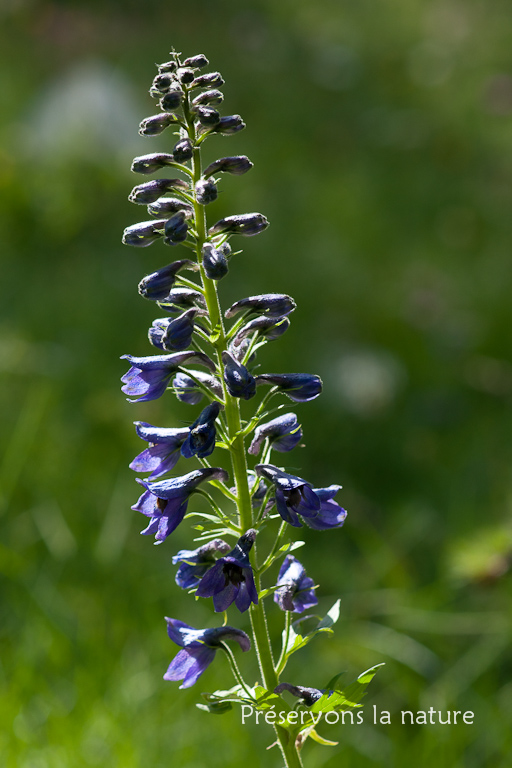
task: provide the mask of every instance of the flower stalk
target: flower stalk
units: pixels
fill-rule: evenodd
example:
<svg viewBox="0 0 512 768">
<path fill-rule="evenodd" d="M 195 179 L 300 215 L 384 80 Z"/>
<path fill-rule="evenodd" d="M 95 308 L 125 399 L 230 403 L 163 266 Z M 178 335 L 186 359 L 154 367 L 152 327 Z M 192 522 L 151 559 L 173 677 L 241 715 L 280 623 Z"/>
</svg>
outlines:
<svg viewBox="0 0 512 768">
<path fill-rule="evenodd" d="M 236 611 L 249 616 L 253 643 L 243 630 L 228 626 L 199 630 L 177 619 L 167 619 L 169 638 L 181 648 L 164 677 L 189 688 L 203 674 L 220 647 L 226 653 L 242 700 L 258 710 L 270 698 L 290 711 L 281 691 L 308 689 L 278 682 L 291 654 L 291 612 L 301 613 L 317 601 L 312 580 L 289 551 L 302 543 L 286 543 L 287 533 L 303 524 L 320 531 L 342 527 L 347 513 L 333 500 L 340 486 L 321 488 L 270 463 L 273 451 L 283 454 L 297 447 L 303 434 L 295 413 L 280 413 L 286 402 L 304 403 L 320 395 L 322 384 L 319 376 L 301 373 L 252 375 L 255 354 L 286 331 L 296 304 L 287 294 L 273 293 L 242 298 L 222 313 L 219 286 L 238 256 L 228 241 L 234 236 L 255 236 L 269 225 L 262 213 L 228 215 L 208 227 L 207 207 L 217 196 L 218 174 L 240 176 L 254 167 L 249 158 L 240 155 L 218 159 L 203 170 L 202 146 L 211 137 L 234 134 L 246 127 L 240 115 L 221 116 L 217 108 L 224 96 L 216 89 L 224 82 L 219 73 L 197 74 L 209 62 L 202 53 L 184 60 L 176 53 L 161 66 L 150 90 L 164 112 L 141 122 L 141 135 L 158 136 L 168 128 L 178 128 L 178 139 L 171 153 L 153 153 L 136 158 L 131 170 L 146 175 L 156 171 L 181 173 L 185 178 L 159 178 L 136 186 L 128 198 L 137 205 L 147 205 L 152 220 L 126 228 L 123 242 L 141 248 L 161 240 L 168 246 L 182 245 L 195 253 L 195 262 L 184 258 L 147 275 L 139 284 L 139 293 L 171 316 L 156 319 L 147 335 L 160 354 L 148 357 L 124 356 L 132 365 L 121 381 L 131 402 L 154 400 L 170 389 L 180 401 L 194 405 L 206 398 L 208 403 L 188 428 L 163 428 L 136 421 L 138 435 L 149 445 L 130 465 L 137 472 L 152 472 L 149 478 L 137 480 L 145 490 L 133 508 L 150 519 L 142 534 L 155 535 L 155 543 L 163 543 L 186 518 L 187 504 L 194 493 L 208 501 L 212 511 L 188 513 L 202 518 L 199 549 L 180 551 L 172 560 L 180 564 L 176 579 L 178 586 L 195 589 L 196 598 L 212 599 L 215 612 Z M 312 730 L 310 718 L 297 727 L 286 720 L 273 723 L 286 768 L 301 768 L 300 748 Z M 286 614 L 282 652 L 276 664 L 267 625 L 264 598 L 273 593 L 276 606 Z M 254 647 L 259 668 L 259 683 L 250 689 L 226 640 L 235 640 L 244 653 Z M 274 541 L 258 563 L 256 537 L 262 525 L 274 532 Z M 181 459 L 199 461 L 199 468 L 175 477 L 165 477 Z M 263 586 L 262 575 L 284 556 L 276 586 Z M 213 712 L 229 711 L 232 699 L 209 693 Z M 322 624 L 300 639 L 299 648 L 333 623 L 333 608 Z M 249 420 L 242 420 L 240 401 L 254 399 L 257 404 Z M 210 461 L 213 451 L 229 453 L 229 470 Z M 203 484 L 223 494 L 220 502 L 204 489 Z M 277 408 L 267 410 L 273 397 L 285 398 Z M 262 451 L 261 464 L 250 460 Z M 273 412 L 279 415 L 263 423 Z M 218 536 L 231 538 L 230 545 Z"/>
</svg>

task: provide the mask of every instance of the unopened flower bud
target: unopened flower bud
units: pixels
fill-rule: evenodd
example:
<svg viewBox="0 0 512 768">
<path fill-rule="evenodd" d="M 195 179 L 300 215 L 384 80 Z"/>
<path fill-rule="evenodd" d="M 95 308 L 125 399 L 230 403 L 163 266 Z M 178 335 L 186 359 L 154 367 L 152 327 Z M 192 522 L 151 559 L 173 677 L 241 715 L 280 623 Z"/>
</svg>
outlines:
<svg viewBox="0 0 512 768">
<path fill-rule="evenodd" d="M 246 126 L 240 115 L 223 116 L 213 130 L 216 132 L 227 135 L 231 135 L 245 128 Z"/>
<path fill-rule="evenodd" d="M 268 227 L 269 223 L 265 216 L 259 213 L 248 213 L 225 217 L 214 224 L 208 231 L 209 236 L 223 233 L 244 235 L 245 236 L 252 236 L 258 234 Z"/>
<path fill-rule="evenodd" d="M 172 154 L 164 153 L 152 153 L 150 154 L 141 156 L 134 158 L 131 168 L 132 172 L 144 174 L 150 174 L 174 162 L 174 158 Z"/>
<path fill-rule="evenodd" d="M 186 222 L 186 215 L 184 211 L 180 211 L 166 221 L 164 243 L 168 245 L 175 245 L 185 240 L 187 236 L 188 226 Z"/>
<path fill-rule="evenodd" d="M 183 308 L 198 307 L 202 309 L 206 309 L 206 303 L 203 295 L 198 291 L 187 288 L 173 288 L 165 299 L 165 301 L 160 301 L 159 306 L 164 310 L 172 314 L 182 312 Z"/>
<path fill-rule="evenodd" d="M 181 210 L 188 212 L 192 210 L 191 206 L 187 203 L 177 198 L 167 197 L 162 197 L 148 205 L 148 213 L 153 216 L 159 217 L 173 214 Z"/>
<path fill-rule="evenodd" d="M 175 88 L 174 89 L 167 91 L 163 96 L 160 101 L 160 107 L 164 110 L 169 111 L 173 111 L 179 108 L 182 102 L 183 98 L 183 90 Z"/>
<path fill-rule="evenodd" d="M 295 301 L 289 295 L 283 294 L 271 293 L 252 296 L 240 300 L 231 305 L 225 313 L 226 318 L 231 318 L 241 310 L 259 314 L 264 314 L 268 317 L 277 317 L 284 316 L 291 313 L 296 307 Z"/>
<path fill-rule="evenodd" d="M 169 125 L 177 122 L 177 119 L 175 115 L 170 113 L 162 113 L 164 114 L 159 114 L 145 118 L 140 124 L 139 129 L 139 134 L 143 136 L 153 136 L 161 134 Z"/>
<path fill-rule="evenodd" d="M 209 165 L 205 170 L 203 176 L 207 178 L 212 175 L 219 172 L 225 172 L 234 175 L 243 175 L 253 167 L 253 164 L 248 157 L 243 155 L 241 156 L 235 156 L 220 158 Z"/>
<path fill-rule="evenodd" d="M 193 154 L 193 145 L 190 139 L 186 138 L 182 139 L 176 143 L 173 149 L 173 155 L 176 162 L 182 163 L 192 158 Z"/>
<path fill-rule="evenodd" d="M 255 380 L 246 367 L 234 359 L 232 355 L 228 352 L 222 352 L 222 360 L 224 367 L 224 380 L 230 394 L 234 397 L 246 399 L 250 399 L 255 395 L 256 389 L 256 385 Z"/>
<path fill-rule="evenodd" d="M 217 250 L 221 252 L 227 259 L 229 259 L 232 253 L 232 249 L 228 241 L 225 241 L 224 243 L 215 246 Z"/>
<path fill-rule="evenodd" d="M 210 243 L 204 243 L 202 250 L 202 262 L 206 275 L 209 279 L 218 280 L 224 277 L 228 271 L 228 265 L 227 260 L 224 254 Z"/>
<path fill-rule="evenodd" d="M 146 247 L 150 245 L 162 236 L 162 232 L 165 222 L 166 221 L 155 221 L 143 222 L 127 227 L 124 231 L 122 239 L 123 244 L 140 247 Z"/>
<path fill-rule="evenodd" d="M 195 74 L 193 69 L 186 67 L 182 67 L 177 69 L 176 75 L 179 81 L 183 84 L 190 84 L 194 79 Z"/>
<path fill-rule="evenodd" d="M 198 69 L 202 68 L 208 65 L 209 63 L 208 59 L 203 54 L 199 54 L 187 58 L 183 63 L 185 67 L 192 67 Z"/>
<path fill-rule="evenodd" d="M 180 179 L 157 179 L 135 186 L 132 190 L 128 198 L 130 202 L 146 205 L 154 202 L 164 193 L 174 188 L 188 189 L 189 185 L 184 181 Z"/>
<path fill-rule="evenodd" d="M 195 190 L 196 200 L 202 205 L 206 205 L 217 199 L 217 188 L 215 184 L 212 180 L 200 179 L 195 186 Z"/>
<path fill-rule="evenodd" d="M 213 108 L 208 106 L 204 106 L 200 105 L 195 109 L 195 113 L 201 125 L 205 127 L 210 128 L 218 124 L 220 120 L 220 114 L 217 110 Z"/>
<path fill-rule="evenodd" d="M 223 102 L 224 96 L 221 91 L 215 89 L 211 89 L 203 92 L 195 97 L 192 101 L 193 108 L 202 105 L 210 105 L 214 104 L 217 105 Z"/>
<path fill-rule="evenodd" d="M 207 73 L 198 76 L 192 80 L 191 84 L 191 88 L 204 87 L 218 87 L 224 85 L 224 80 L 219 72 L 214 72 L 212 73 Z"/>
<path fill-rule="evenodd" d="M 189 259 L 183 259 L 172 263 L 144 277 L 140 282 L 138 286 L 138 290 L 140 295 L 147 299 L 157 301 L 167 298 L 175 282 L 178 272 L 183 269 L 197 269 L 197 264 Z M 165 226 L 165 221 L 162 225 Z"/>
<path fill-rule="evenodd" d="M 163 349 L 169 351 L 181 351 L 186 349 L 190 344 L 194 329 L 194 320 L 198 310 L 192 308 L 186 311 L 181 315 L 174 319 L 167 321 L 167 326 L 163 332 L 161 340 Z"/>
<path fill-rule="evenodd" d="M 154 79 L 152 84 L 152 88 L 153 88 L 162 94 L 171 88 L 176 82 L 176 78 L 170 73 L 163 73 L 157 75 Z"/>
<path fill-rule="evenodd" d="M 159 74 L 166 73 L 176 72 L 177 68 L 177 65 L 175 61 L 169 61 L 164 63 L 163 63 L 158 66 L 158 70 Z"/>
</svg>

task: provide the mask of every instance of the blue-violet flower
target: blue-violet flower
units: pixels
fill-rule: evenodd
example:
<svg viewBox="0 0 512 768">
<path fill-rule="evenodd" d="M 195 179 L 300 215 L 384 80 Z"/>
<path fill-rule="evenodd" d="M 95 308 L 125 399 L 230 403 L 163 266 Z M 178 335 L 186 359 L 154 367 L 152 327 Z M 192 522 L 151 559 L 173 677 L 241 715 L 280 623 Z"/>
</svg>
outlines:
<svg viewBox="0 0 512 768">
<path fill-rule="evenodd" d="M 285 557 L 279 572 L 276 591 L 274 593 L 274 600 L 282 610 L 291 612 L 300 613 L 316 605 L 318 601 L 314 591 L 314 580 L 307 576 L 304 566 L 292 555 L 290 554 Z"/>
<path fill-rule="evenodd" d="M 233 602 L 241 612 L 247 611 L 251 603 L 258 604 L 258 597 L 254 581 L 253 573 L 248 554 L 255 540 L 256 534 L 255 529 L 249 529 L 239 540 L 233 550 L 228 554 L 218 559 L 202 578 L 196 591 L 196 597 L 213 597 L 214 609 L 217 612 L 225 611 Z"/>
</svg>

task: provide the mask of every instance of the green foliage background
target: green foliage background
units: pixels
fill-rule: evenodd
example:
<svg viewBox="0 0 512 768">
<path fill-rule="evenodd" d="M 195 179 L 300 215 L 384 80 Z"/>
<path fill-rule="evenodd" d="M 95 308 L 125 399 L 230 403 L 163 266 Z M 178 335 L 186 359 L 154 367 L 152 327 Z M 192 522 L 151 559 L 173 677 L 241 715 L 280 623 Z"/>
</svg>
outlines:
<svg viewBox="0 0 512 768">
<path fill-rule="evenodd" d="M 211 621 L 210 607 L 179 593 L 169 557 L 191 541 L 185 526 L 160 548 L 138 535 L 142 523 L 130 509 L 139 494 L 127 464 L 141 448 L 130 423 L 135 419 L 170 425 L 190 421 L 192 409 L 172 401 L 128 405 L 119 390 L 123 353 L 150 354 L 146 333 L 154 308 L 136 295 L 137 280 L 175 255 L 157 245 L 141 251 L 120 245 L 121 230 L 141 216 L 125 199 L 134 181 L 128 169 L 134 154 L 169 149 L 173 137 L 137 138 L 138 121 L 156 110 L 147 92 L 157 61 L 165 60 L 172 46 L 188 55 L 203 51 L 226 80 L 225 112 L 241 113 L 249 127 L 234 138 L 209 141 L 210 157 L 247 152 L 256 166 L 244 179 L 227 178 L 210 216 L 261 210 L 272 222 L 267 233 L 246 242 L 221 290 L 224 303 L 261 291 L 287 291 L 299 302 L 288 335 L 262 353 L 262 370 L 317 372 L 325 379 L 324 397 L 299 409 L 308 447 L 287 459 L 289 468 L 321 485 L 343 483 L 339 498 L 350 512 L 345 528 L 328 534 L 305 533 L 304 563 L 321 588 L 321 609 L 342 597 L 342 615 L 333 638 L 321 637 L 290 662 L 289 681 L 321 688 L 333 674 L 346 669 L 348 681 L 370 665 L 385 661 L 366 698 L 364 725 L 323 727 L 322 734 L 341 743 L 335 749 L 306 744 L 305 761 L 310 768 L 397 766 L 464 768 L 509 766 L 512 700 L 510 632 L 512 323 L 510 251 L 512 220 L 512 28 L 510 4 L 501 0 L 291 0 L 152 2 L 3 0 L 0 10 L 3 108 L 0 116 L 1 304 L 0 338 L 1 484 L 0 757 L 5 768 L 152 768 L 279 764 L 269 726 L 240 726 L 238 714 L 212 717 L 193 708 L 199 691 L 182 692 L 161 678 L 175 649 L 166 636 L 163 615 L 180 617 L 199 627 Z M 400 726 L 400 711 L 429 709 L 475 711 L 474 726 Z M 226 685 L 228 669 L 219 658 L 196 688 L 210 690 Z M 372 705 L 391 712 L 392 725 L 372 725 Z"/>
</svg>

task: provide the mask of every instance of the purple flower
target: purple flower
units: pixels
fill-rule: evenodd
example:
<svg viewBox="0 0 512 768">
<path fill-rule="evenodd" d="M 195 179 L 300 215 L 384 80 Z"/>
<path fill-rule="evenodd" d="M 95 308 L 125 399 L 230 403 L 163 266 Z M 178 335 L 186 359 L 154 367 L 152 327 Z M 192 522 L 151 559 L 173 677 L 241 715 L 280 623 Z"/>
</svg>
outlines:
<svg viewBox="0 0 512 768">
<path fill-rule="evenodd" d="M 237 608 L 242 612 L 246 611 L 251 603 L 258 604 L 258 598 L 248 554 L 255 540 L 256 534 L 255 529 L 249 529 L 239 540 L 236 546 L 229 554 L 218 559 L 213 567 L 208 570 L 201 580 L 196 591 L 196 597 L 213 597 L 214 608 L 216 612 L 225 611 L 234 601 Z"/>
<path fill-rule="evenodd" d="M 151 472 L 149 478 L 157 478 L 174 468 L 180 456 L 181 446 L 189 435 L 189 428 L 159 428 L 145 422 L 135 422 L 136 430 L 139 437 L 148 442 L 148 448 L 141 452 L 130 464 L 130 468 L 137 472 Z"/>
<path fill-rule="evenodd" d="M 222 116 L 213 129 L 216 132 L 228 135 L 234 134 L 244 129 L 246 125 L 240 115 Z"/>
<path fill-rule="evenodd" d="M 332 485 L 326 488 L 312 488 L 311 484 L 299 477 L 291 475 L 270 464 L 264 465 L 259 464 L 255 468 L 256 475 L 265 477 L 275 485 L 275 501 L 278 512 L 285 521 L 296 527 L 302 526 L 299 515 L 308 526 L 317 530 L 325 530 L 342 526 L 348 513 L 334 501 L 334 496 L 342 487 L 338 485 Z"/>
<path fill-rule="evenodd" d="M 137 482 L 146 489 L 132 509 L 140 512 L 151 519 L 148 525 L 141 533 L 147 535 L 155 534 L 155 543 L 160 543 L 166 539 L 182 521 L 186 511 L 190 495 L 200 483 L 210 480 L 219 480 L 226 482 L 228 478 L 227 472 L 220 468 L 209 468 L 198 469 L 179 477 L 153 482 L 137 478 Z"/>
<path fill-rule="evenodd" d="M 199 387 L 197 382 L 199 382 L 216 396 L 222 399 L 223 395 L 222 387 L 218 379 L 213 376 L 198 371 L 194 371 L 194 376 L 195 380 L 186 374 L 181 372 L 177 373 L 172 382 L 173 388 L 176 396 L 180 401 L 195 405 L 201 401 L 204 393 Z"/>
<path fill-rule="evenodd" d="M 190 363 L 203 365 L 215 372 L 215 365 L 206 354 L 189 350 L 167 355 L 162 355 L 143 357 L 136 357 L 129 355 L 123 355 L 121 359 L 127 359 L 131 364 L 131 368 L 121 379 L 123 384 L 122 391 L 127 395 L 132 396 L 127 398 L 131 402 L 147 401 L 159 398 L 167 388 L 169 381 L 173 374 L 177 372 L 180 366 Z"/>
<path fill-rule="evenodd" d="M 164 676 L 164 680 L 173 681 L 183 680 L 181 689 L 191 687 L 214 659 L 216 651 L 224 640 L 235 640 L 244 652 L 248 651 L 251 646 L 249 637 L 242 631 L 229 626 L 199 630 L 192 627 L 176 619 L 166 617 L 168 635 L 181 649 L 169 666 Z"/>
<path fill-rule="evenodd" d="M 310 374 L 297 373 L 295 374 L 261 374 L 255 377 L 256 385 L 265 384 L 270 384 L 278 388 L 278 390 L 284 393 L 291 399 L 296 402 L 306 402 L 314 399 L 322 392 L 322 381 L 319 376 Z"/>
<path fill-rule="evenodd" d="M 256 387 L 255 380 L 246 367 L 234 359 L 232 355 L 228 352 L 222 352 L 222 361 L 224 365 L 224 380 L 231 396 L 247 400 L 253 397 L 256 391 Z"/>
<path fill-rule="evenodd" d="M 269 317 L 280 317 L 290 314 L 296 307 L 295 301 L 290 296 L 283 294 L 273 294 L 271 293 L 252 296 L 242 299 L 234 303 L 225 313 L 225 318 L 231 318 L 237 313 L 242 310 L 257 314 L 264 314 Z"/>
<path fill-rule="evenodd" d="M 181 448 L 182 455 L 186 458 L 190 458 L 195 455 L 199 458 L 204 458 L 210 455 L 214 451 L 216 435 L 215 422 L 221 407 L 218 402 L 213 402 L 208 405 L 194 422 L 189 429 L 189 433 Z"/>
<path fill-rule="evenodd" d="M 314 591 L 314 580 L 306 576 L 306 572 L 304 566 L 292 555 L 287 555 L 280 569 L 277 584 L 278 589 L 274 592 L 274 600 L 282 610 L 300 613 L 316 605 L 318 601 Z"/>
<path fill-rule="evenodd" d="M 192 212 L 192 206 L 180 199 L 171 197 L 162 197 L 148 205 L 147 209 L 149 214 L 156 217 L 170 217 L 171 215 L 180 211 Z"/>
<path fill-rule="evenodd" d="M 197 269 L 197 264 L 188 259 L 183 259 L 174 262 L 144 277 L 140 282 L 138 286 L 139 294 L 148 299 L 156 301 L 165 299 L 169 294 L 176 280 L 178 272 L 183 269 Z"/>
<path fill-rule="evenodd" d="M 299 443 L 303 436 L 301 428 L 298 422 L 297 417 L 294 413 L 289 413 L 277 417 L 270 421 L 257 427 L 254 433 L 254 437 L 248 450 L 251 455 L 258 455 L 265 439 L 269 439 L 273 449 L 283 453 L 291 450 Z"/>
<path fill-rule="evenodd" d="M 191 89 L 201 87 L 216 87 L 220 86 L 224 84 L 224 80 L 219 72 L 212 72 L 197 76 L 192 82 L 190 86 Z"/>
<path fill-rule="evenodd" d="M 294 696 L 301 699 L 306 706 L 311 706 L 322 697 L 324 692 L 318 689 L 301 686 L 297 686 L 284 682 L 278 685 L 274 690 L 274 693 L 280 694 L 285 690 L 289 692 Z"/>
<path fill-rule="evenodd" d="M 208 570 L 215 562 L 215 553 L 226 554 L 230 549 L 230 545 L 225 542 L 221 539 L 215 539 L 194 550 L 180 550 L 172 559 L 173 564 L 180 563 L 179 567 L 176 574 L 176 582 L 182 589 L 189 589 L 195 587 Z"/>
<path fill-rule="evenodd" d="M 308 526 L 316 530 L 326 530 L 333 528 L 342 527 L 348 512 L 334 501 L 334 497 L 341 488 L 340 485 L 334 484 L 325 488 L 314 488 L 313 491 L 321 501 L 319 513 L 316 517 L 306 518 L 303 520 Z"/>
<path fill-rule="evenodd" d="M 316 517 L 322 503 L 312 489 L 311 484 L 299 477 L 287 473 L 270 464 L 264 465 L 259 464 L 255 468 L 256 474 L 264 477 L 273 483 L 275 487 L 275 501 L 277 509 L 283 520 L 296 527 L 301 527 L 302 524 L 299 519 L 299 515 L 304 518 Z"/>
</svg>

